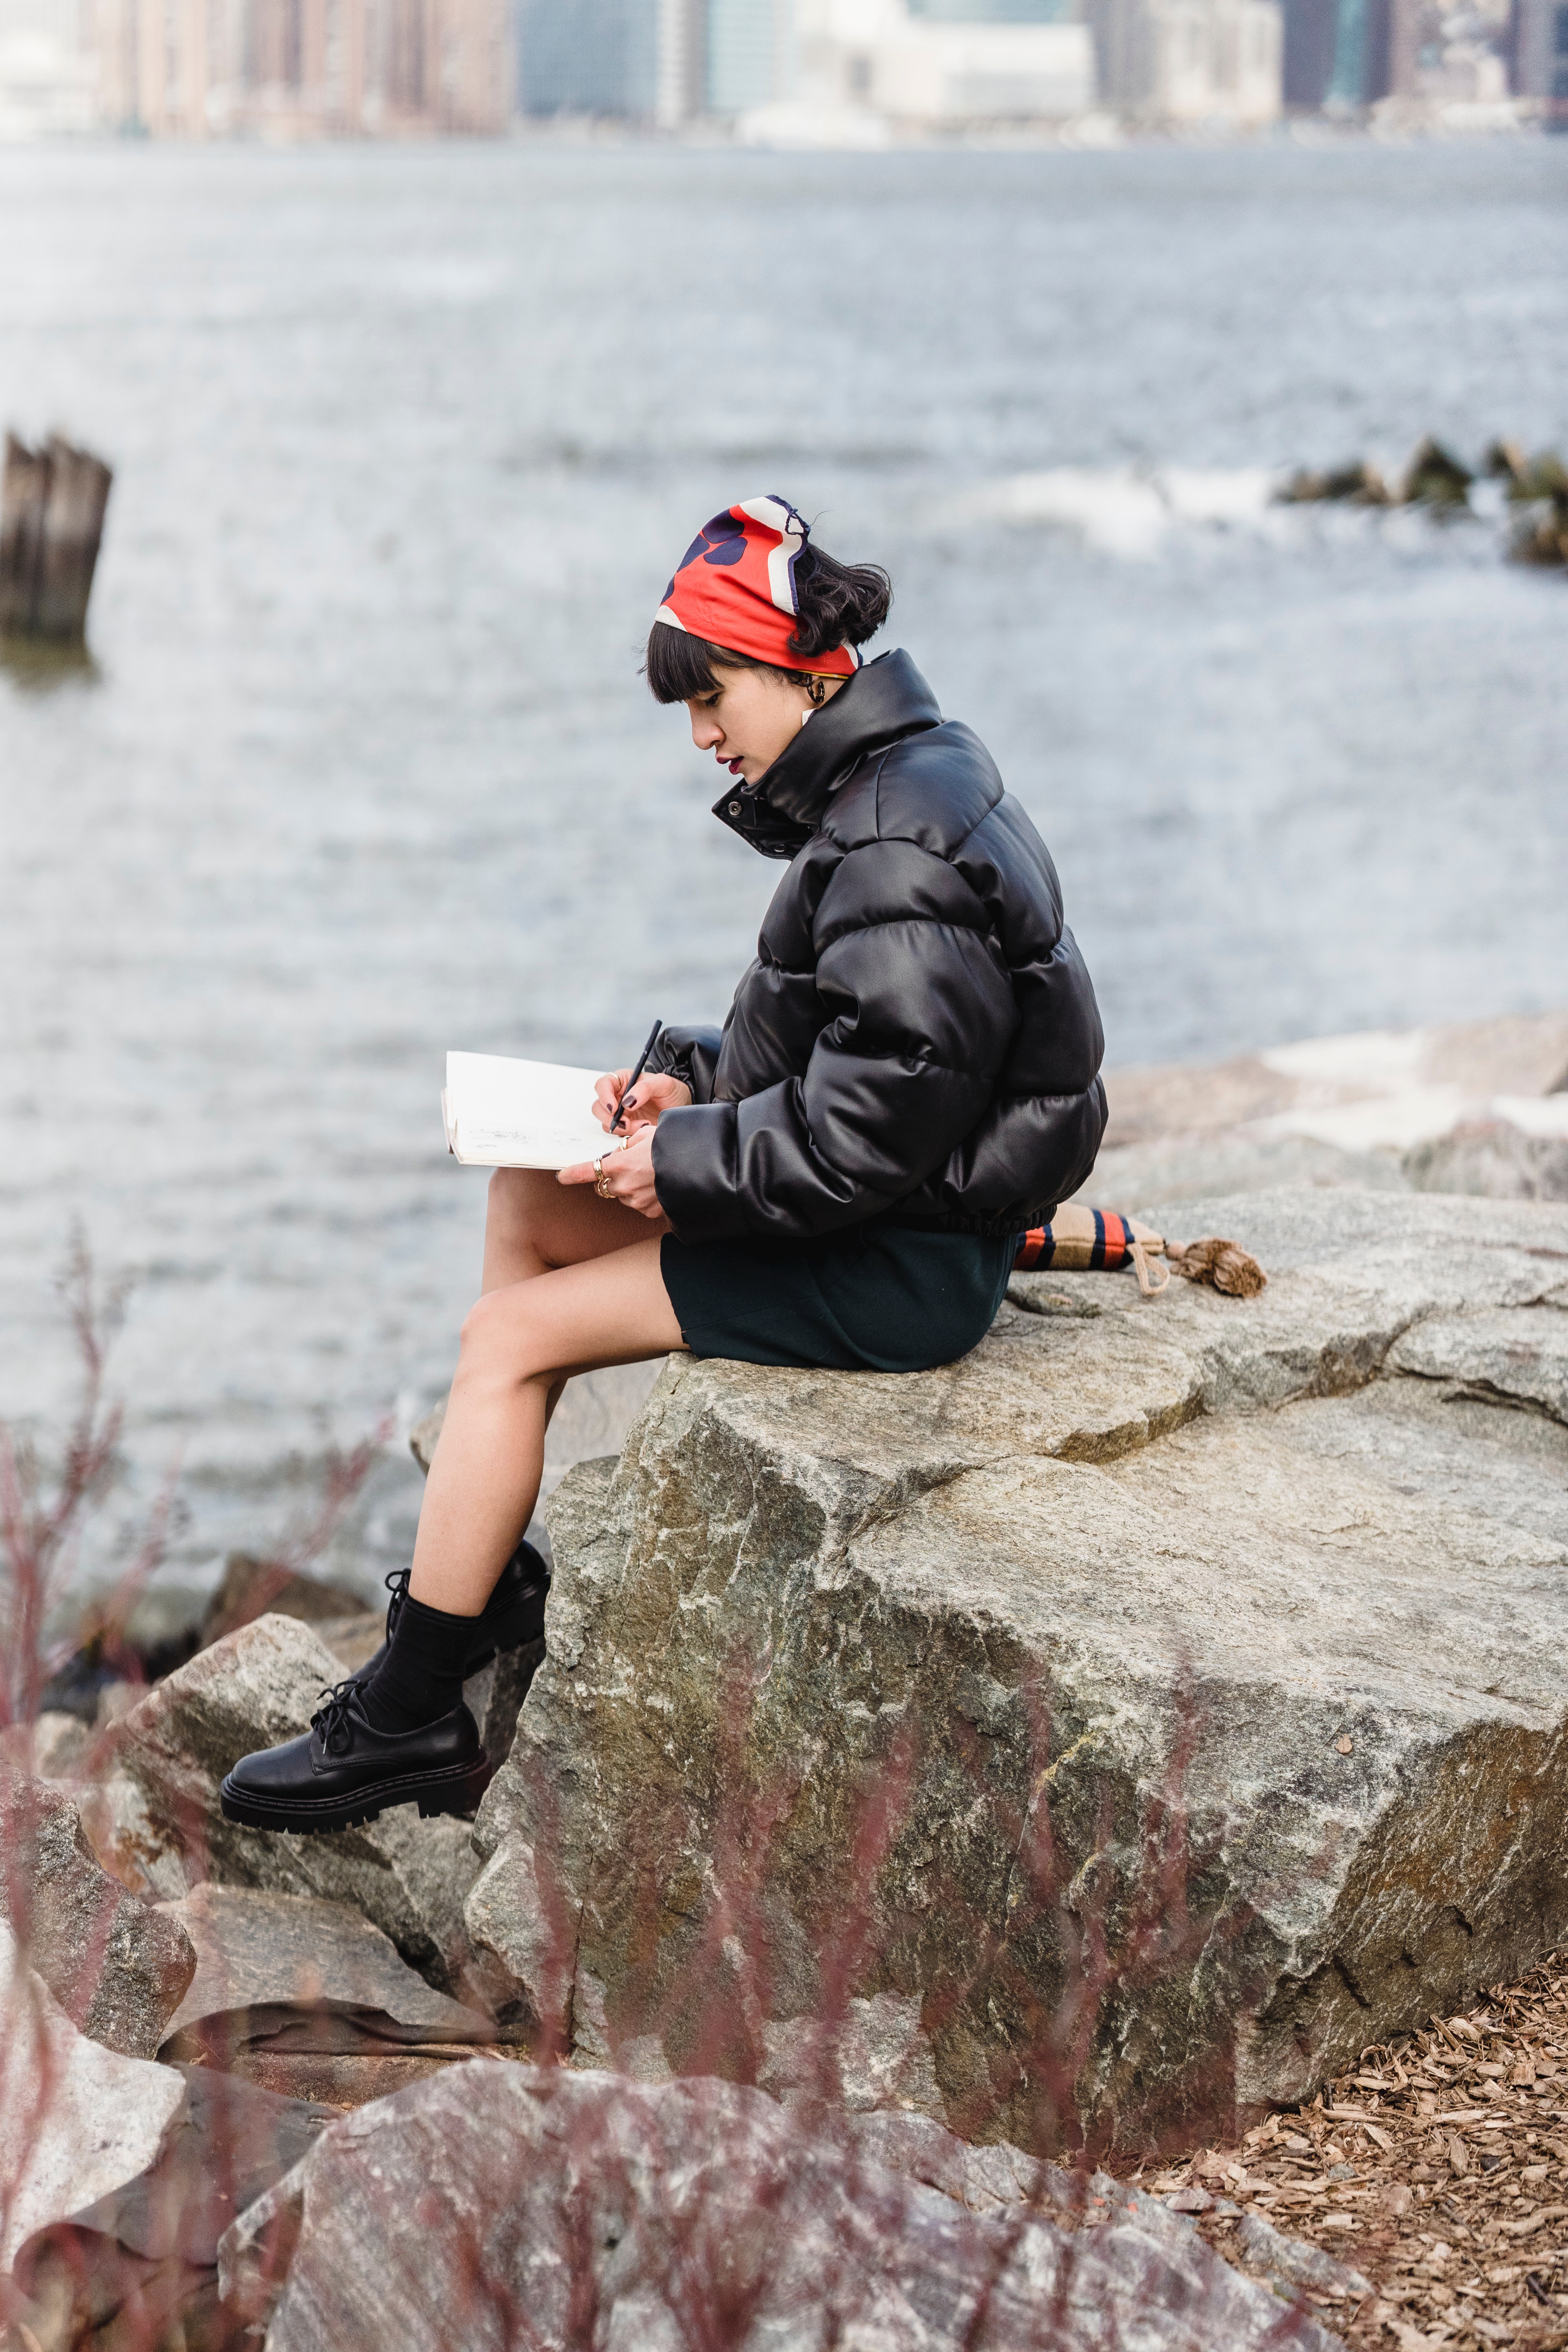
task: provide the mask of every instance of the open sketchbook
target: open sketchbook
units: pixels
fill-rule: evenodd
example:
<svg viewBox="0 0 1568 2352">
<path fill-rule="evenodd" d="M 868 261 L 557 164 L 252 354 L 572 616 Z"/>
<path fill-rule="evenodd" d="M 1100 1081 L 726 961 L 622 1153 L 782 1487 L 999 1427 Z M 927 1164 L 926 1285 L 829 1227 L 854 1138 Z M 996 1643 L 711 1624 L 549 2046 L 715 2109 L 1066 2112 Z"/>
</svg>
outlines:
<svg viewBox="0 0 1568 2352">
<path fill-rule="evenodd" d="M 593 1114 L 594 1091 L 600 1072 L 496 1055 L 449 1051 L 447 1057 L 447 1083 L 441 1100 L 448 1149 L 462 1164 L 557 1169 L 592 1160 L 614 1144 Z"/>
</svg>

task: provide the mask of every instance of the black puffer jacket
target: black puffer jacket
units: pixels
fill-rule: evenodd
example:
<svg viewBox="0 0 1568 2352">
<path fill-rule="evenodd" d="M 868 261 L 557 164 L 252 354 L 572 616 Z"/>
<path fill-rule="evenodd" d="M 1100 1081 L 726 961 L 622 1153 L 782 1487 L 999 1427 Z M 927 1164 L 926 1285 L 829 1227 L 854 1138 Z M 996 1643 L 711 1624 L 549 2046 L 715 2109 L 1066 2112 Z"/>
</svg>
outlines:
<svg viewBox="0 0 1568 2352">
<path fill-rule="evenodd" d="M 1101 1030 L 1089 976 L 1064 924 L 1059 884 L 1048 852 L 973 732 L 942 716 L 914 664 L 900 650 L 868 664 L 810 720 L 757 785 L 734 784 L 713 812 L 764 854 L 793 860 L 764 918 L 757 960 L 742 980 L 723 1030 L 666 1030 L 648 1066 L 683 1077 L 695 1100 L 660 1118 L 653 1149 L 658 1196 L 680 1238 L 807 1237 L 885 1214 L 900 1224 L 1003 1235 L 1042 1222 L 1090 1172 L 1106 1121 Z"/>
</svg>

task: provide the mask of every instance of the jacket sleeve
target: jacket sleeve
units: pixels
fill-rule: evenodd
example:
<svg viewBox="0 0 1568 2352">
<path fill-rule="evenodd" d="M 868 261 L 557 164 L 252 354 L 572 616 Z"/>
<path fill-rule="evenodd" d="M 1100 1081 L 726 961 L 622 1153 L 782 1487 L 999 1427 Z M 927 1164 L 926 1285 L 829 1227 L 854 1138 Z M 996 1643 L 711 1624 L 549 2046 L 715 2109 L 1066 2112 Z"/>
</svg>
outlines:
<svg viewBox="0 0 1568 2352">
<path fill-rule="evenodd" d="M 646 1066 L 649 1073 L 674 1076 L 689 1087 L 694 1104 L 707 1104 L 712 1101 L 714 1076 L 723 1032 L 716 1025 L 667 1026 L 660 1033 Z"/>
<path fill-rule="evenodd" d="M 665 1113 L 654 1137 L 654 1168 L 658 1198 L 678 1234 L 688 1241 L 754 1235 L 798 1239 L 844 1227 L 889 1208 L 942 1164 L 983 1116 L 1019 1018 L 1009 976 L 977 896 L 950 863 L 907 842 L 875 841 L 844 856 L 819 903 L 813 927 L 816 989 L 824 1018 L 805 1071 L 740 1102 L 710 1102 Z"/>
</svg>

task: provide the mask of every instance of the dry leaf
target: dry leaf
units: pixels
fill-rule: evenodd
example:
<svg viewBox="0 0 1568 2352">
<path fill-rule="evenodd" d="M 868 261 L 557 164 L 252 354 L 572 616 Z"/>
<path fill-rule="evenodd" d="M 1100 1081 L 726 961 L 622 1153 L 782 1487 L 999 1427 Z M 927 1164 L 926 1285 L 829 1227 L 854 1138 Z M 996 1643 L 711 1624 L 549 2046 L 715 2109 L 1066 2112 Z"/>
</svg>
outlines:
<svg viewBox="0 0 1568 2352">
<path fill-rule="evenodd" d="M 1447 2152 L 1450 2166 L 1455 2175 L 1462 2178 L 1469 2174 L 1472 2166 L 1468 2151 L 1464 2142 L 1456 2133 L 1449 2137 Z"/>
</svg>

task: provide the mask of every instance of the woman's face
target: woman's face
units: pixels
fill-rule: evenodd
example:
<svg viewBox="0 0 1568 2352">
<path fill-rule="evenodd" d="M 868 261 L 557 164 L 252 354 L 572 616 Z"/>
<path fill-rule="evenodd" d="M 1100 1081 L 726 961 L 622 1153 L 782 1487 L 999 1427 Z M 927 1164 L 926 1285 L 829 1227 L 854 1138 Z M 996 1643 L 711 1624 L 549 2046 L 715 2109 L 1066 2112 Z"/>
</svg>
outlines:
<svg viewBox="0 0 1568 2352">
<path fill-rule="evenodd" d="M 805 713 L 814 707 L 807 690 L 768 670 L 715 667 L 716 692 L 687 702 L 693 741 L 700 751 L 711 751 L 721 768 L 750 783 L 758 781 L 795 739 Z M 821 681 L 828 696 L 846 681 L 840 678 Z"/>
</svg>

